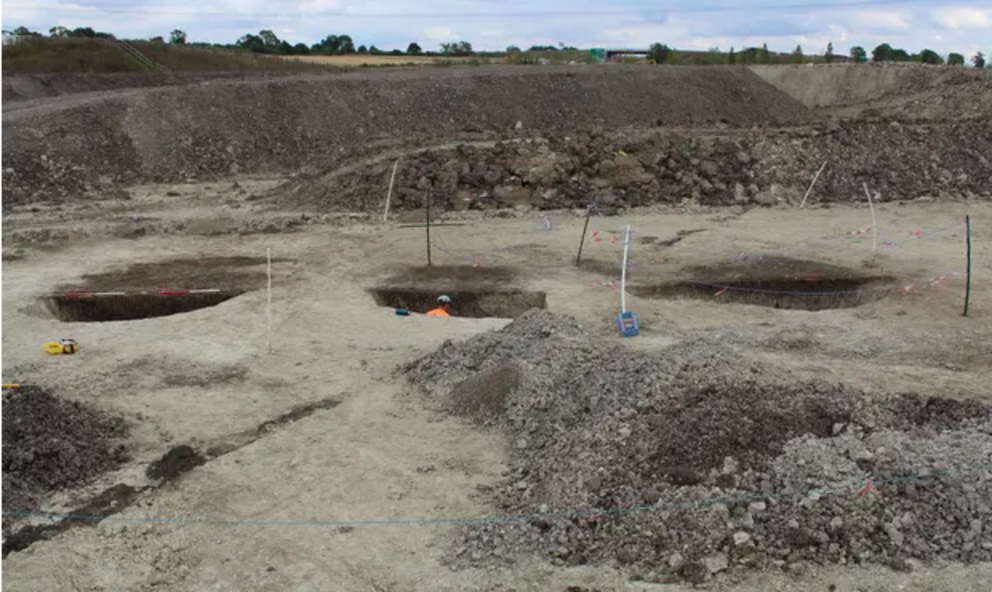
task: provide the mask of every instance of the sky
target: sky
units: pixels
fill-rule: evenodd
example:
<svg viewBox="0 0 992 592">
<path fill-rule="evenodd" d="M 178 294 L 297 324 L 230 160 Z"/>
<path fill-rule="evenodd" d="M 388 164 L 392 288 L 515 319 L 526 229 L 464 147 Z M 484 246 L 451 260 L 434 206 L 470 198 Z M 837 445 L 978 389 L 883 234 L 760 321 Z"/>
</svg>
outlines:
<svg viewBox="0 0 992 592">
<path fill-rule="evenodd" d="M 915 54 L 926 47 L 944 55 L 953 51 L 969 57 L 979 51 L 992 55 L 992 0 L 433 0 L 425 3 L 394 0 L 112 0 L 5 0 L 2 5 L 2 28 L 9 31 L 21 25 L 44 32 L 56 24 L 72 28 L 87 26 L 125 38 L 167 37 L 176 28 L 186 31 L 189 41 L 232 43 L 243 34 L 268 29 L 291 43 L 313 44 L 329 34 L 349 34 L 358 44 L 404 49 L 413 40 L 427 50 L 437 49 L 440 43 L 467 40 L 478 50 L 501 50 L 512 44 L 521 47 L 563 44 L 580 47 L 646 47 L 657 41 L 679 49 L 705 50 L 715 47 L 724 50 L 766 44 L 774 51 L 792 51 L 798 44 L 806 54 L 822 54 L 832 41 L 835 53 L 845 53 L 856 44 L 869 50 L 884 41 Z"/>
</svg>

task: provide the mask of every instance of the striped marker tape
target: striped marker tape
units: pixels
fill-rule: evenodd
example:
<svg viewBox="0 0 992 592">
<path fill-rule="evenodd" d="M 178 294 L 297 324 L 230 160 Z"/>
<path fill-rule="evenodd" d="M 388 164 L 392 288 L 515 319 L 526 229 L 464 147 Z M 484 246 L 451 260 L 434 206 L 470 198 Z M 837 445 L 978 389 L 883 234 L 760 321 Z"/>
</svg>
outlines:
<svg viewBox="0 0 992 592">
<path fill-rule="evenodd" d="M 214 293 L 219 293 L 224 290 L 219 289 L 167 289 L 163 290 L 123 291 L 89 292 L 76 291 L 53 295 L 53 297 L 78 298 L 107 297 L 120 296 L 149 295 L 174 296 Z"/>
</svg>

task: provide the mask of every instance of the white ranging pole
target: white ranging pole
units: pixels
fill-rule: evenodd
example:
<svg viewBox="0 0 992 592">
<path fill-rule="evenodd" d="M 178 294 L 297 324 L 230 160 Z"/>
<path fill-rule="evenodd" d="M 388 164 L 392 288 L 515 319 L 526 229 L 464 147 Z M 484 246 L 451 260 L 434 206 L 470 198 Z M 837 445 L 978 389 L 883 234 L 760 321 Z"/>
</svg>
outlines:
<svg viewBox="0 0 992 592">
<path fill-rule="evenodd" d="M 827 161 L 825 161 L 815 175 L 804 196 L 799 207 L 801 209 L 804 205 L 812 190 L 818 178 L 827 165 Z"/>
<path fill-rule="evenodd" d="M 877 245 L 877 227 L 876 218 L 872 198 L 866 183 L 863 183 L 864 190 L 866 194 L 871 212 L 872 226 L 872 236 L 873 240 L 872 247 L 872 252 L 876 251 Z"/>
<path fill-rule="evenodd" d="M 631 227 L 629 223 L 626 228 L 625 237 L 623 257 L 622 271 L 620 291 L 621 295 L 621 314 L 627 311 L 626 307 L 625 288 L 628 255 L 631 233 Z"/>
<path fill-rule="evenodd" d="M 267 320 L 266 324 L 267 338 L 267 350 L 270 355 L 272 352 L 272 319 L 271 312 L 272 296 L 271 292 L 272 282 L 271 259 L 271 248 L 267 248 L 267 305 L 266 312 Z"/>
<path fill-rule="evenodd" d="M 399 160 L 397 160 L 394 164 L 387 193 L 387 197 L 386 202 L 383 220 L 384 223 L 388 220 L 388 214 L 390 205 L 391 195 L 393 188 Z"/>
</svg>

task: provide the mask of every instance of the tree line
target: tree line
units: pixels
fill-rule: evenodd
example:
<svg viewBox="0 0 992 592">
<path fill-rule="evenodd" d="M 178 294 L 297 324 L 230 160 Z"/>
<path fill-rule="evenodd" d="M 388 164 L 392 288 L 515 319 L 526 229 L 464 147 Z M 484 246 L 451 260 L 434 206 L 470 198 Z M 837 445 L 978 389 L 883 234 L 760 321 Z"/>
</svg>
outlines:
<svg viewBox="0 0 992 592">
<path fill-rule="evenodd" d="M 770 52 L 766 43 L 759 47 L 750 47 L 737 51 L 733 47 L 726 53 L 712 47 L 708 52 L 681 52 L 660 43 L 651 44 L 649 55 L 654 64 L 692 64 L 699 65 L 722 64 L 801 64 L 814 61 L 828 63 L 840 62 L 866 63 L 870 60 L 875 63 L 901 62 L 937 65 L 964 66 L 966 57 L 959 53 L 950 53 L 946 60 L 934 50 L 925 49 L 915 54 L 910 54 L 905 50 L 891 47 L 887 42 L 879 45 L 869 54 L 862 46 L 855 46 L 850 49 L 848 56 L 835 55 L 831 41 L 822 55 L 809 56 L 804 54 L 802 46 L 798 46 L 789 54 Z M 982 52 L 978 52 L 970 58 L 971 64 L 978 68 L 992 67 Z"/>
<path fill-rule="evenodd" d="M 924 49 L 914 55 L 885 43 L 879 44 L 870 54 L 861 46 L 851 47 L 848 56 L 835 55 L 831 41 L 823 55 L 806 56 L 799 45 L 790 54 L 770 52 L 767 45 L 743 48 L 739 52 L 732 48 L 726 53 L 714 47 L 707 52 L 686 52 L 675 50 L 662 43 L 655 43 L 650 46 L 648 56 L 655 64 L 759 64 L 806 63 L 810 61 L 866 63 L 870 60 L 875 63 L 899 62 L 957 66 L 965 65 L 965 55 L 951 52 L 946 59 L 932 49 Z M 476 52 L 469 41 L 441 43 L 437 52 L 425 51 L 417 42 L 411 42 L 404 51 L 397 49 L 385 52 L 374 45 L 356 45 L 352 37 L 346 34 L 331 34 L 309 46 L 303 43 L 292 44 L 279 38 L 272 30 L 265 29 L 256 34 L 245 34 L 232 44 L 193 43 L 194 46 L 225 48 L 264 54 L 289 55 L 344 55 L 355 54 L 408 55 L 437 55 L 455 57 L 478 55 L 497 56 L 525 53 L 519 47 L 511 45 L 503 52 Z M 55 38 L 91 38 L 114 39 L 112 34 L 96 31 L 89 26 L 71 29 L 56 25 L 49 30 L 49 36 Z M 149 41 L 181 45 L 187 44 L 187 33 L 176 28 L 171 32 L 167 41 L 164 37 L 154 37 Z M 579 51 L 562 43 L 557 46 L 547 45 L 533 45 L 527 52 Z M 992 67 L 982 52 L 978 52 L 969 59 L 971 64 L 978 68 Z M 12 31 L 15 35 L 26 37 L 45 37 L 40 33 L 32 31 L 22 26 Z"/>
</svg>

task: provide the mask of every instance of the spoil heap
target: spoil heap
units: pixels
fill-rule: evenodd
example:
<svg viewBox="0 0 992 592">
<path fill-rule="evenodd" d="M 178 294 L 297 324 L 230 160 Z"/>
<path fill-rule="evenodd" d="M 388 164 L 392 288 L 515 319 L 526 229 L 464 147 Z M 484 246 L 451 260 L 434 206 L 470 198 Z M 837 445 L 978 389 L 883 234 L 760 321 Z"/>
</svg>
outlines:
<svg viewBox="0 0 992 592">
<path fill-rule="evenodd" d="M 487 333 L 458 344 L 446 343 L 436 352 L 408 366 L 407 373 L 445 409 L 506 432 L 514 451 L 510 476 L 493 494 L 505 514 L 530 516 L 468 527 L 452 559 L 457 563 L 512 561 L 524 553 L 538 553 L 560 563 L 616 562 L 649 579 L 685 579 L 699 583 L 724 570 L 777 567 L 800 571 L 809 563 L 884 563 L 905 567 L 913 561 L 943 558 L 968 562 L 992 559 L 992 483 L 988 473 L 992 456 L 992 422 L 988 406 L 911 395 L 871 396 L 847 386 L 791 379 L 704 339 L 657 352 L 635 352 L 618 345 L 598 345 L 571 319 L 533 310 L 499 331 Z M 869 477 L 874 484 L 859 495 Z"/>
<path fill-rule="evenodd" d="M 815 128 L 771 130 L 710 130 L 704 135 L 694 130 L 647 129 L 617 133 L 594 129 L 574 130 L 566 135 L 510 139 L 490 145 L 463 145 L 413 153 L 400 158 L 391 201 L 392 210 L 424 209 L 429 195 L 434 209 L 490 209 L 520 206 L 539 209 L 576 208 L 594 202 L 609 209 L 688 201 L 713 206 L 799 204 L 816 170 L 828 163 L 811 197 L 811 201 L 863 202 L 865 182 L 881 201 L 927 198 L 992 198 L 989 187 L 992 176 L 992 125 L 980 120 L 940 125 L 871 121 L 825 122 Z M 383 159 L 352 167 L 332 166 L 319 175 L 303 175 L 271 191 L 270 200 L 281 207 L 319 212 L 381 210 L 385 188 L 390 182 L 394 159 Z"/>
<path fill-rule="evenodd" d="M 41 496 L 47 493 L 83 484 L 100 473 L 112 469 L 126 459 L 124 446 L 119 442 L 127 433 L 126 424 L 119 418 L 108 416 L 77 402 L 64 401 L 36 387 L 26 387 L 3 395 L 2 424 L 3 452 L 3 508 L 5 512 L 20 512 L 37 509 Z"/>
<path fill-rule="evenodd" d="M 3 116 L 3 204 L 104 196 L 120 186 L 148 182 L 178 182 L 248 174 L 288 174 L 306 167 L 348 164 L 345 159 L 371 144 L 429 146 L 470 135 L 498 133 L 517 128 L 564 132 L 582 125 L 600 125 L 612 129 L 641 125 L 694 125 L 724 123 L 737 127 L 798 124 L 811 120 L 807 108 L 750 72 L 739 68 L 493 68 L 351 73 L 326 76 L 272 77 L 101 94 L 88 94 L 6 109 Z"/>
</svg>

